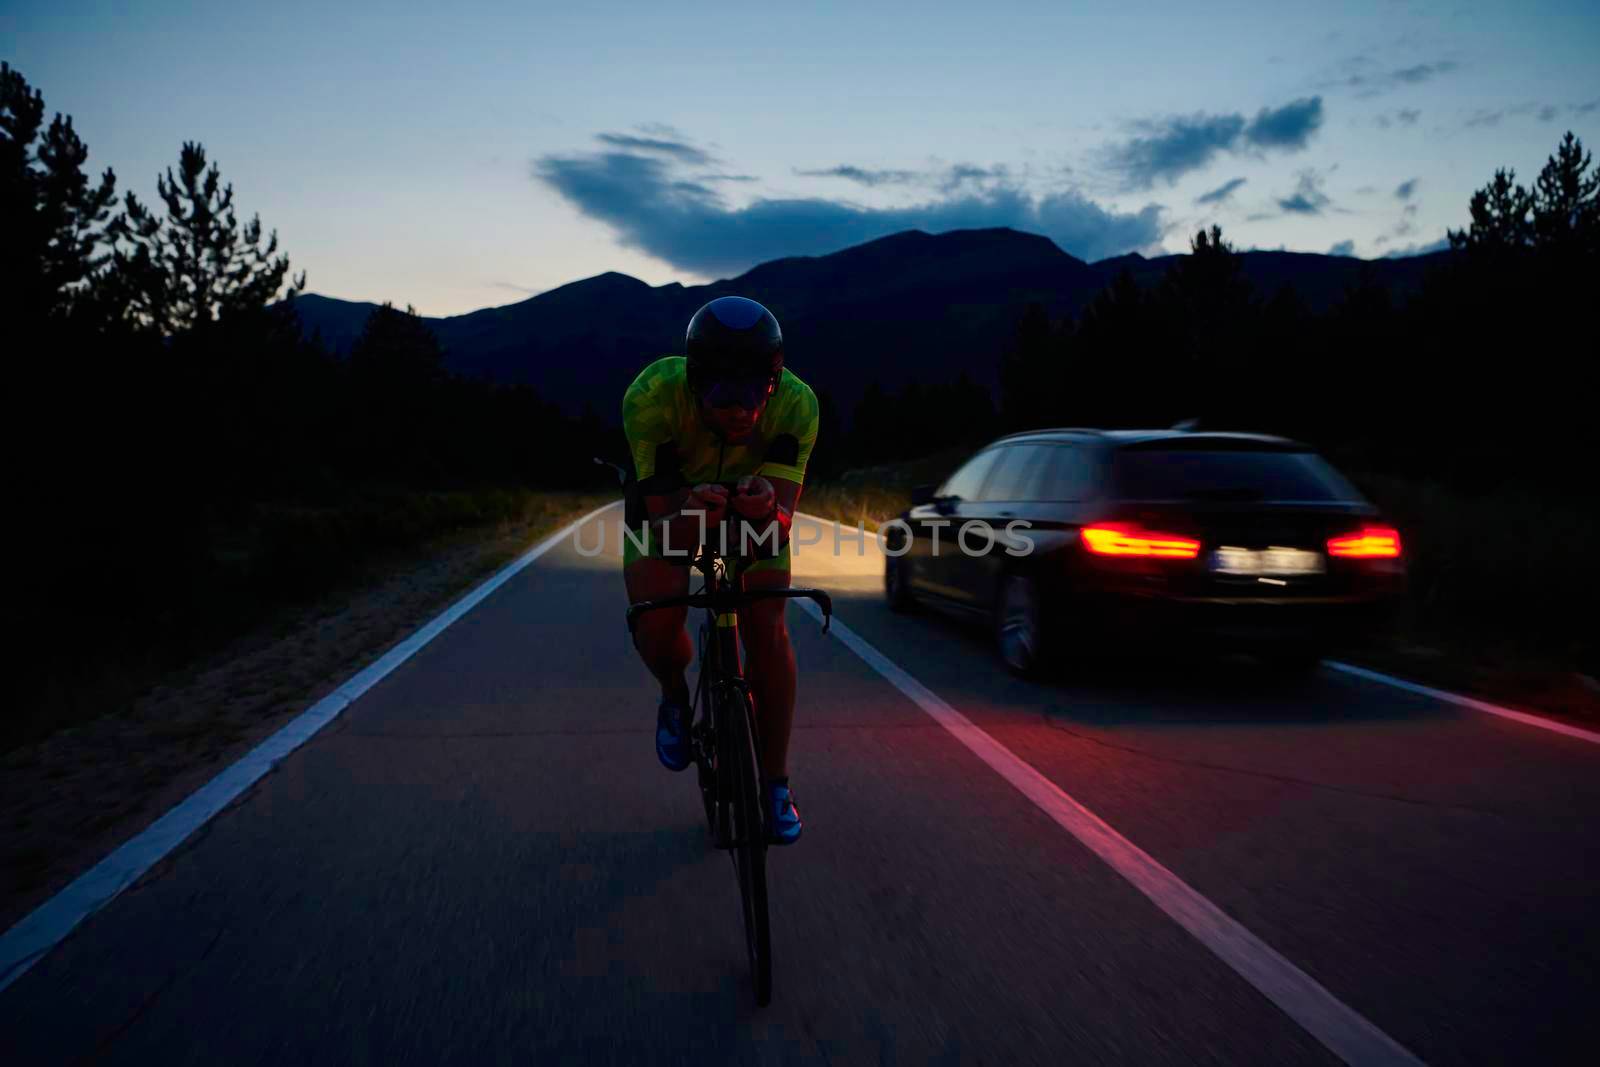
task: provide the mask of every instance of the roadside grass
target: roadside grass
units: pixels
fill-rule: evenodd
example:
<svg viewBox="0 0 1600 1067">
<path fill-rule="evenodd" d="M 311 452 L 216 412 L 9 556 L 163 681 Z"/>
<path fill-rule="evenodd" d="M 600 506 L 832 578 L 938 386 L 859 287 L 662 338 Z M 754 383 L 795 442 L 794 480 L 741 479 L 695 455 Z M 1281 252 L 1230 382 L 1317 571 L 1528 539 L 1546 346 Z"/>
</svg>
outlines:
<svg viewBox="0 0 1600 1067">
<path fill-rule="evenodd" d="M 41 607 L 26 677 L 10 713 L 0 718 L 0 752 L 7 752 L 60 730 L 127 707 L 140 694 L 277 614 L 280 637 L 300 621 L 280 612 L 377 579 L 462 535 L 477 536 L 486 531 L 553 527 L 558 519 L 609 499 L 601 494 L 503 489 L 426 492 L 374 489 L 338 503 L 316 505 L 293 501 L 252 502 L 212 519 L 182 563 L 167 571 L 135 559 L 90 560 L 85 566 L 100 569 L 90 597 L 67 597 Z"/>
<path fill-rule="evenodd" d="M 973 452 L 970 448 L 945 449 L 920 459 L 854 469 L 844 472 L 834 480 L 804 488 L 800 502 L 800 510 L 850 526 L 860 524 L 871 532 L 909 507 L 913 487 L 938 484 Z"/>
<path fill-rule="evenodd" d="M 1600 502 L 1515 485 L 1474 493 L 1439 484 L 1385 475 L 1353 473 L 1352 478 L 1403 532 L 1410 587 L 1405 608 L 1388 638 L 1350 657 L 1366 665 L 1429 684 L 1593 721 L 1600 719 L 1600 618 L 1595 609 L 1600 596 Z"/>
<path fill-rule="evenodd" d="M 13 744 L 0 757 L 0 811 L 6 831 L 0 846 L 0 928 L 8 927 L 39 902 L 206 781 L 220 764 L 236 757 L 380 655 L 494 571 L 561 525 L 615 498 L 613 494 L 529 492 L 505 496 L 499 505 L 440 501 L 407 504 L 413 524 L 407 537 L 385 534 L 386 547 L 362 553 L 356 540 L 345 540 L 346 567 L 329 570 L 320 590 L 307 581 L 286 582 L 281 596 L 256 589 L 253 622 L 214 629 L 208 642 L 197 638 L 97 672 L 86 663 L 74 689 L 70 677 L 56 682 L 72 701 L 34 710 L 36 723 L 67 706 L 75 718 Z M 365 519 L 303 513 L 274 528 L 299 530 L 297 537 L 346 537 L 394 512 L 370 504 Z M 282 575 L 263 565 L 259 575 Z"/>
<path fill-rule="evenodd" d="M 862 486 L 845 486 L 835 484 L 805 488 L 799 503 L 800 510 L 819 517 L 834 520 L 847 527 L 863 526 L 867 531 L 876 531 L 881 524 L 909 507 L 911 492 Z"/>
</svg>

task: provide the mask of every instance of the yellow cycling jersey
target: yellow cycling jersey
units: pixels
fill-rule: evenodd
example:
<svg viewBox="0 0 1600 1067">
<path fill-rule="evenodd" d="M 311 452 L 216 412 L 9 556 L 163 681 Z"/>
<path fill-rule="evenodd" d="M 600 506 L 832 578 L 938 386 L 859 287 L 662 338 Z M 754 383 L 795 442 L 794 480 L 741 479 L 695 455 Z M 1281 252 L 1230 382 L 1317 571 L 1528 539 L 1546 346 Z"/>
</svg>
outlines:
<svg viewBox="0 0 1600 1067">
<path fill-rule="evenodd" d="M 757 474 L 803 483 L 805 469 L 818 433 L 819 405 L 812 389 L 785 368 L 749 440 L 737 444 L 724 442 L 699 416 L 696 399 L 688 387 L 685 357 L 668 355 L 646 366 L 627 389 L 622 404 L 623 423 L 641 492 L 655 496 L 686 484 L 734 481 L 745 475 Z"/>
</svg>

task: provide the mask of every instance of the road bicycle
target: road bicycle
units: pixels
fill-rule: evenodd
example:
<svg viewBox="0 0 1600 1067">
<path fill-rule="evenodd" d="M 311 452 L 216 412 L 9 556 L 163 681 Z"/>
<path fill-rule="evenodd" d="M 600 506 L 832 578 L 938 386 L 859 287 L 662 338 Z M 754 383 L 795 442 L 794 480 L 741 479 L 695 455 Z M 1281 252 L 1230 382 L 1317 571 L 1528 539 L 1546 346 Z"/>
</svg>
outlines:
<svg viewBox="0 0 1600 1067">
<path fill-rule="evenodd" d="M 728 535 L 739 531 L 738 523 L 732 520 L 697 550 L 689 565 L 703 577 L 703 587 L 689 594 L 635 603 L 626 611 L 630 635 L 634 633 L 638 618 L 647 612 L 685 606 L 705 610 L 697 641 L 699 669 L 691 709 L 691 750 L 712 844 L 731 853 L 740 889 L 748 954 L 757 1005 L 770 1004 L 772 983 L 770 928 L 765 861 L 769 830 L 761 763 L 760 727 L 753 712 L 750 689 L 742 669 L 737 637 L 739 608 L 758 600 L 803 598 L 815 601 L 823 613 L 823 633 L 831 624 L 831 599 L 825 591 L 802 588 L 743 590 L 742 573 L 755 559 L 724 556 L 723 546 L 745 544 Z"/>
</svg>

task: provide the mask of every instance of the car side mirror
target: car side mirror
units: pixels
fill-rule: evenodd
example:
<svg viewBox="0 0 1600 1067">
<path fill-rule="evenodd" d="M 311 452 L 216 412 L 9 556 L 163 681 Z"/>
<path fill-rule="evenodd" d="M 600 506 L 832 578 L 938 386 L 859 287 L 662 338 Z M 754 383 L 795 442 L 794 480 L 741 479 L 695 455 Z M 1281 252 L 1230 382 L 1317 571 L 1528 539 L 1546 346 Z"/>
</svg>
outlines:
<svg viewBox="0 0 1600 1067">
<path fill-rule="evenodd" d="M 911 503 L 912 507 L 925 505 L 935 501 L 935 487 L 930 485 L 924 485 L 913 488 L 911 492 Z"/>
</svg>

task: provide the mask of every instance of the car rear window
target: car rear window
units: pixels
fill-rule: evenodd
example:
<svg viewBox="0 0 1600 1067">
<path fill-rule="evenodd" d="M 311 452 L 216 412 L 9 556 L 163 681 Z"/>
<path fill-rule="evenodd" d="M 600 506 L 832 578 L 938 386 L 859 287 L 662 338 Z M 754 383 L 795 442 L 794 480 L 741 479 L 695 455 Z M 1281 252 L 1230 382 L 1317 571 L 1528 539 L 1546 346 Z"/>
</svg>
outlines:
<svg viewBox="0 0 1600 1067">
<path fill-rule="evenodd" d="M 1160 449 L 1140 448 L 1119 451 L 1114 461 L 1114 482 L 1118 496 L 1129 499 L 1152 500 L 1187 499 L 1301 501 L 1307 502 L 1360 501 L 1362 496 L 1322 458 L 1313 453 L 1289 451 L 1211 450 L 1188 448 Z"/>
</svg>

